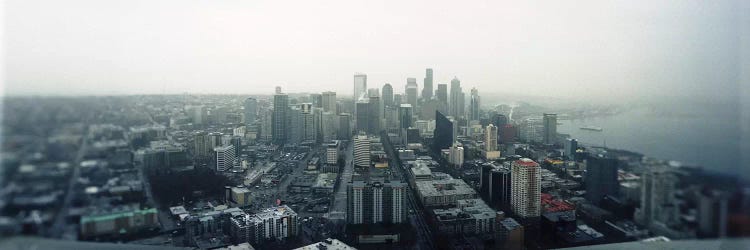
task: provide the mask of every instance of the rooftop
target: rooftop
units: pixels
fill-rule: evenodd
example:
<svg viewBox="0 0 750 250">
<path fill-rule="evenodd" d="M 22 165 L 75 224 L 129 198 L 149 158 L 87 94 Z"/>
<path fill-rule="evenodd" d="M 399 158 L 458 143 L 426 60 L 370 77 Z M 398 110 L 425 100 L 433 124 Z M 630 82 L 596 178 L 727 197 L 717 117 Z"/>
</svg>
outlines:
<svg viewBox="0 0 750 250">
<path fill-rule="evenodd" d="M 520 159 L 515 161 L 514 164 L 517 165 L 525 167 L 535 167 L 539 166 L 536 162 L 528 158 L 522 158 Z"/>
</svg>

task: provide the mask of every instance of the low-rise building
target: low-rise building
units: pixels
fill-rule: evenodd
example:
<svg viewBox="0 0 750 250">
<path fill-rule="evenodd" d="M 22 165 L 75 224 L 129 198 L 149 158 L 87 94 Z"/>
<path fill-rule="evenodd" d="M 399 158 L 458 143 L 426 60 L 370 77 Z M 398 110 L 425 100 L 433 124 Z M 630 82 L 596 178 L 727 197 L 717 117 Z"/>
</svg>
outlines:
<svg viewBox="0 0 750 250">
<path fill-rule="evenodd" d="M 334 239 L 328 238 L 328 239 L 315 243 L 298 248 L 294 249 L 297 250 L 356 250 L 356 248 L 350 246 L 336 239 Z"/>
<path fill-rule="evenodd" d="M 106 209 L 98 209 L 80 218 L 81 234 L 84 238 L 110 234 L 126 234 L 133 233 L 140 230 L 159 226 L 157 215 L 158 211 L 154 208 L 143 209 L 137 204 L 126 205 L 118 206 Z"/>
<path fill-rule="evenodd" d="M 428 207 L 435 207 L 452 205 L 456 204 L 457 200 L 477 198 L 477 192 L 461 179 L 454 179 L 449 176 L 445 178 L 440 179 L 434 178 L 430 181 L 422 181 L 416 182 L 416 187 L 419 201 L 420 200 L 423 206 Z"/>
</svg>

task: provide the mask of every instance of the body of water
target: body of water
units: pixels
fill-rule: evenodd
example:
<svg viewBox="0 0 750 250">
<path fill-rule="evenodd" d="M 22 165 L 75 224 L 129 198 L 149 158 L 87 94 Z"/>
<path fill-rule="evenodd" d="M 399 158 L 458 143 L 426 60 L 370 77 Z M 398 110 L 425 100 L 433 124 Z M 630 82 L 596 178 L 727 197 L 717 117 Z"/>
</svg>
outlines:
<svg viewBox="0 0 750 250">
<path fill-rule="evenodd" d="M 647 156 L 660 159 L 680 161 L 685 165 L 698 165 L 710 170 L 730 174 L 740 174 L 740 145 L 741 135 L 739 120 L 739 107 L 730 103 L 725 104 L 689 102 L 665 102 L 653 104 L 640 104 L 622 113 L 615 115 L 582 119 L 564 120 L 559 121 L 558 132 L 569 135 L 581 143 L 598 146 L 605 145 L 610 148 L 622 149 L 641 153 Z M 604 128 L 601 132 L 579 129 L 585 126 L 594 126 Z"/>
</svg>

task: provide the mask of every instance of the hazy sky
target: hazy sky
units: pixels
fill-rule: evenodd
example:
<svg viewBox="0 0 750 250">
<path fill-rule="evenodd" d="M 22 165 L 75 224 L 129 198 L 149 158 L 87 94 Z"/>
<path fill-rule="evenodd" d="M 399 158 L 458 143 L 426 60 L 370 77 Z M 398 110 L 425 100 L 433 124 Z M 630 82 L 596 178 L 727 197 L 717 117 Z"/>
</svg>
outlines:
<svg viewBox="0 0 750 250">
<path fill-rule="evenodd" d="M 717 96 L 736 95 L 739 88 L 740 1 L 542 1 L 535 3 L 520 1 L 280 1 L 229 0 L 219 1 L 134 1 L 74 0 L 56 1 L 10 0 L 5 2 L 4 67 L 5 95 L 63 94 L 208 93 L 273 93 L 273 86 L 282 86 L 286 92 L 316 92 L 331 90 L 350 96 L 354 72 L 368 73 L 368 87 L 380 87 L 385 83 L 393 83 L 395 92 L 403 92 L 407 77 L 417 77 L 421 93 L 425 67 L 435 69 L 435 83 L 447 83 L 454 76 L 460 77 L 465 90 L 476 87 L 483 93 L 494 92 L 548 96 L 599 95 L 618 97 L 638 95 Z"/>
</svg>

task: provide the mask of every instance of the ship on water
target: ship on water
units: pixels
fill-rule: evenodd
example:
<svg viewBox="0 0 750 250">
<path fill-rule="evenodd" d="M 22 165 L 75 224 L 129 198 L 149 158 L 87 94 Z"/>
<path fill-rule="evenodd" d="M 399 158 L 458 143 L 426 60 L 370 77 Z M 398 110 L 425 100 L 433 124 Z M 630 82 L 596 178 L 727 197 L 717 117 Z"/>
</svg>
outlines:
<svg viewBox="0 0 750 250">
<path fill-rule="evenodd" d="M 592 131 L 600 132 L 603 131 L 603 128 L 594 126 L 583 126 L 585 127 L 580 127 L 581 130 L 585 130 Z"/>
</svg>

